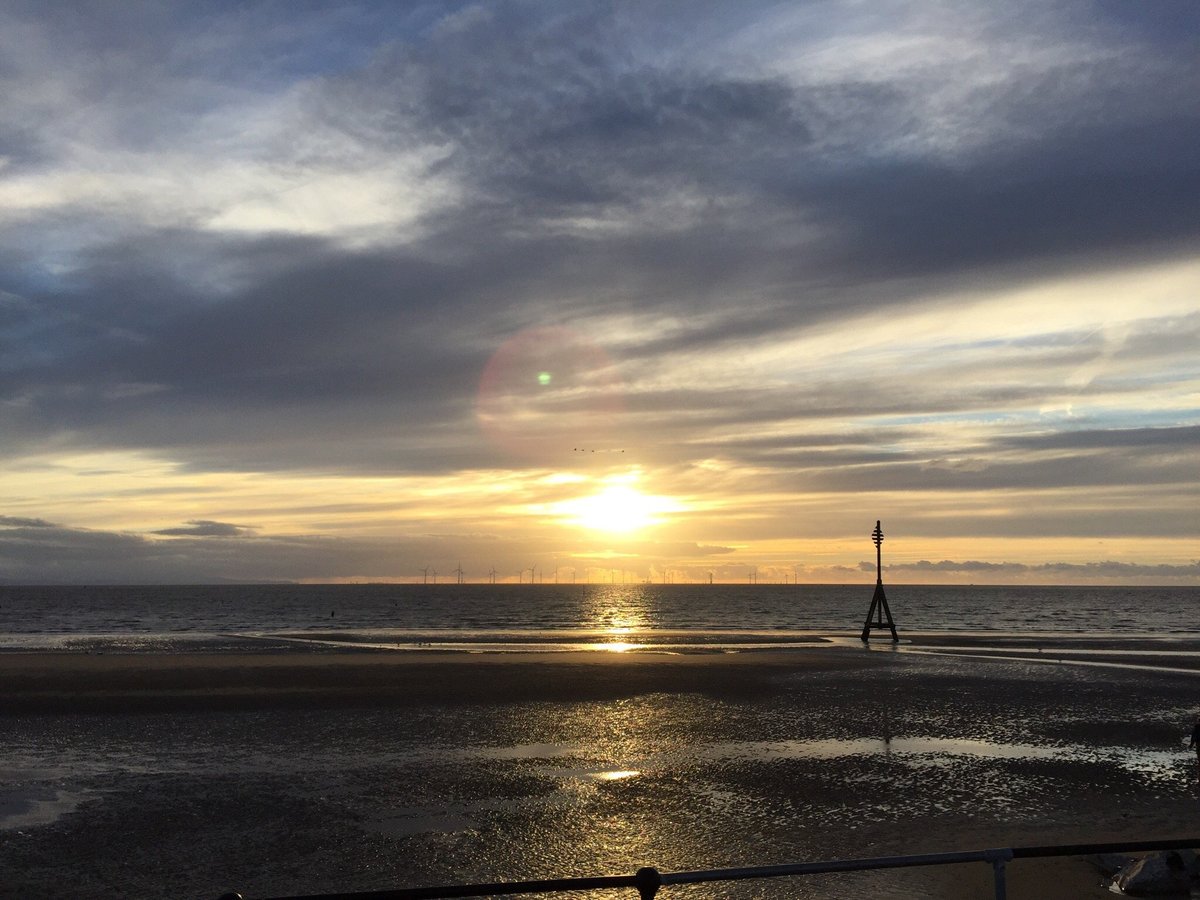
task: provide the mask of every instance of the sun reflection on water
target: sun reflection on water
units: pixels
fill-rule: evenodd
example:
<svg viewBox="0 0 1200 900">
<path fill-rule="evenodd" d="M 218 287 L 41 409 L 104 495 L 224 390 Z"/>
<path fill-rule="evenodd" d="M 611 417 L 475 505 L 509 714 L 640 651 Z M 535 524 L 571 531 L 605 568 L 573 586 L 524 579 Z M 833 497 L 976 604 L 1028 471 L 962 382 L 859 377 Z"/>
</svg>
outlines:
<svg viewBox="0 0 1200 900">
<path fill-rule="evenodd" d="M 580 610 L 580 628 L 597 632 L 605 636 L 606 640 L 592 648 L 617 652 L 625 652 L 643 645 L 628 637 L 651 628 L 655 623 L 653 600 L 641 585 L 617 585 L 602 587 L 589 593 Z"/>
<path fill-rule="evenodd" d="M 644 648 L 645 644 L 621 641 L 607 641 L 585 644 L 584 649 L 591 651 L 602 651 L 616 653 L 623 653 Z"/>
<path fill-rule="evenodd" d="M 706 858 L 707 847 L 697 846 L 693 827 L 682 828 L 679 819 L 663 812 L 678 809 L 670 788 L 664 795 L 663 784 L 676 784 L 669 768 L 664 770 L 662 752 L 676 748 L 663 732 L 662 723 L 669 721 L 671 709 L 660 696 L 638 696 L 555 711 L 556 737 L 570 738 L 570 755 L 550 754 L 527 770 L 554 785 L 546 800 L 553 813 L 541 819 L 542 830 L 535 834 L 526 867 L 539 873 L 549 857 L 558 864 L 554 872 L 632 872 L 650 860 L 671 869 Z"/>
<path fill-rule="evenodd" d="M 636 777 L 641 774 L 639 770 L 611 770 L 588 773 L 588 777 L 592 778 L 599 781 L 617 781 Z"/>
</svg>

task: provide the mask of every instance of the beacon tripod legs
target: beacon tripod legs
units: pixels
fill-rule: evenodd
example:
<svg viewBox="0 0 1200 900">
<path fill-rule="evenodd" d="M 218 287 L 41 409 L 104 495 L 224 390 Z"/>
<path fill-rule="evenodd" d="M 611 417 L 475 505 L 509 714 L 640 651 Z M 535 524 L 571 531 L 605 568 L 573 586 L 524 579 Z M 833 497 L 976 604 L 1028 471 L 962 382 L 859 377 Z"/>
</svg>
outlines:
<svg viewBox="0 0 1200 900">
<path fill-rule="evenodd" d="M 869 641 L 871 629 L 890 629 L 893 642 L 898 642 L 898 636 L 886 597 L 882 583 L 877 583 L 861 635 L 861 640 L 865 643 Z"/>
<path fill-rule="evenodd" d="M 861 635 L 861 640 L 868 644 L 871 630 L 876 628 L 881 629 L 886 627 L 890 630 L 893 642 L 898 642 L 898 637 L 896 629 L 885 594 L 882 579 L 881 552 L 881 545 L 884 539 L 880 521 L 877 520 L 876 526 L 871 536 L 877 550 L 877 580 L 874 593 Z"/>
</svg>

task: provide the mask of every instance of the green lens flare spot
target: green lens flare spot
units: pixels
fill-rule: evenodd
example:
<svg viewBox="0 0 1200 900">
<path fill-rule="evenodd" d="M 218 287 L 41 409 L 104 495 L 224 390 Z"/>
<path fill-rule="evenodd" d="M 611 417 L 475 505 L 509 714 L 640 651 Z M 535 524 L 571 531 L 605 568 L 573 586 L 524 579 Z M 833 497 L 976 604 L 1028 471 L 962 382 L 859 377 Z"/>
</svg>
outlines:
<svg viewBox="0 0 1200 900">
<path fill-rule="evenodd" d="M 552 379 L 551 373 L 543 371 L 538 374 L 537 379 L 539 384 L 543 386 L 549 385 Z"/>
</svg>

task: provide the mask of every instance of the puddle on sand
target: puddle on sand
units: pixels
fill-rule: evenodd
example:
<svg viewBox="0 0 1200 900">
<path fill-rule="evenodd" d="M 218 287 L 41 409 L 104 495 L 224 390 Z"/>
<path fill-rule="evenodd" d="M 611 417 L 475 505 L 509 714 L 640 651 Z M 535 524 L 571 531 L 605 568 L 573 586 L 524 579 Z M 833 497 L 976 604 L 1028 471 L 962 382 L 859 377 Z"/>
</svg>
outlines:
<svg viewBox="0 0 1200 900">
<path fill-rule="evenodd" d="M 29 788 L 0 792 L 0 830 L 18 830 L 51 824 L 66 814 L 75 810 L 83 798 L 80 794 L 44 788 Z"/>
<path fill-rule="evenodd" d="M 586 756 L 584 747 L 573 744 L 551 743 L 530 744 L 485 748 L 472 754 L 488 759 L 513 761 L 518 760 L 550 760 Z M 617 781 L 637 777 L 642 774 L 639 769 L 623 768 L 542 766 L 535 769 L 539 774 L 562 778 L 580 778 L 598 781 Z"/>
<path fill-rule="evenodd" d="M 621 781 L 639 777 L 642 773 L 641 770 L 632 769 L 584 768 L 573 768 L 549 766 L 542 766 L 535 770 L 538 774 L 559 779 L 580 779 L 598 782 L 608 782 Z"/>
<path fill-rule="evenodd" d="M 829 759 L 859 755 L 892 754 L 911 756 L 963 756 L 1005 759 L 1042 759 L 1061 758 L 1070 752 L 1062 748 L 1012 744 L 998 744 L 980 740 L 919 737 L 835 739 L 806 741 L 794 740 L 770 742 L 733 742 L 709 745 L 704 755 L 710 758 L 745 758 L 763 761 L 786 758 L 805 759 Z"/>
<path fill-rule="evenodd" d="M 603 770 L 589 772 L 584 776 L 599 781 L 618 781 L 638 777 L 641 773 L 637 770 Z"/>
</svg>

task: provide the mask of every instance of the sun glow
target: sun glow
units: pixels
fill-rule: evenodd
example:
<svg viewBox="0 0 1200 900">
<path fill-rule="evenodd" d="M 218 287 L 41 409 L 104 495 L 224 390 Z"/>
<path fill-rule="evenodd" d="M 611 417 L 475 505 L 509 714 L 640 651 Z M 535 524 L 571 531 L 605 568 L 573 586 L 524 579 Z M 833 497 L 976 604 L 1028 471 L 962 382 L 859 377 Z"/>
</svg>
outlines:
<svg viewBox="0 0 1200 900">
<path fill-rule="evenodd" d="M 590 529 L 615 533 L 627 533 L 661 523 L 661 515 L 676 510 L 678 506 L 666 498 L 646 495 L 626 485 L 611 485 L 592 495 L 565 502 L 559 506 L 561 514 L 573 523 Z"/>
<path fill-rule="evenodd" d="M 617 641 L 608 641 L 584 644 L 585 649 L 592 651 L 597 651 L 615 653 L 624 653 L 643 648 L 645 644 Z"/>
</svg>

